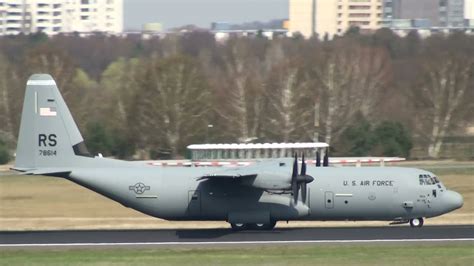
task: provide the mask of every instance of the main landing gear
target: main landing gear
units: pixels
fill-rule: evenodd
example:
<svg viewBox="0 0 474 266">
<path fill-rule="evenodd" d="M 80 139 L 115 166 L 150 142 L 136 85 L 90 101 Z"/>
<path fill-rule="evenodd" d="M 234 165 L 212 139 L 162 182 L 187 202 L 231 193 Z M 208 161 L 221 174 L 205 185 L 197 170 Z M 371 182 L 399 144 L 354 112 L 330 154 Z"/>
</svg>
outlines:
<svg viewBox="0 0 474 266">
<path fill-rule="evenodd" d="M 276 221 L 272 221 L 272 222 L 266 224 L 264 223 L 259 223 L 255 224 L 251 223 L 231 223 L 231 226 L 234 231 L 251 230 L 271 230 L 275 227 L 276 223 Z"/>
<path fill-rule="evenodd" d="M 424 222 L 423 218 L 419 217 L 421 218 L 418 218 L 410 219 L 410 226 L 414 228 L 417 227 L 422 227 Z"/>
</svg>

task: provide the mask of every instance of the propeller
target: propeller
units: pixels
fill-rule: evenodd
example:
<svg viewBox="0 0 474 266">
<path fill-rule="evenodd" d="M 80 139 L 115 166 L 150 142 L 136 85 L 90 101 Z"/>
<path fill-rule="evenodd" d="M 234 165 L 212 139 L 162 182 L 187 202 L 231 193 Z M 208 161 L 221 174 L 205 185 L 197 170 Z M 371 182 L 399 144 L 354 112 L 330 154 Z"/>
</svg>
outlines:
<svg viewBox="0 0 474 266">
<path fill-rule="evenodd" d="M 298 174 L 298 162 L 297 155 L 295 152 L 293 167 L 292 177 L 291 182 L 292 182 L 291 186 L 293 194 L 294 203 L 296 204 L 298 200 L 299 192 L 299 190 L 301 190 L 303 203 L 306 203 L 307 195 L 307 183 L 310 183 L 315 179 L 311 176 L 306 174 L 306 164 L 304 156 L 304 153 L 302 156 L 302 162 L 301 171 L 299 175 Z"/>
</svg>

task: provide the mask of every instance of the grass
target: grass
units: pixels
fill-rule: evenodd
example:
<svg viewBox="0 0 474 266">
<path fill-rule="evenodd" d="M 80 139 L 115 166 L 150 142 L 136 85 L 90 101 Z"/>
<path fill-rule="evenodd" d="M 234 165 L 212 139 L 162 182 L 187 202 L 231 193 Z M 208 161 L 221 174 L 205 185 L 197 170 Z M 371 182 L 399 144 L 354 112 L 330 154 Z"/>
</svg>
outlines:
<svg viewBox="0 0 474 266">
<path fill-rule="evenodd" d="M 0 265 L 143 265 L 275 265 L 471 265 L 474 260 L 474 249 L 473 245 L 449 244 L 437 244 L 423 245 L 413 244 L 403 245 L 399 244 L 390 245 L 340 245 L 264 246 L 213 248 L 177 248 L 169 249 L 165 248 L 127 249 L 75 249 L 69 250 L 65 249 L 51 250 L 36 249 L 18 250 L 0 250 Z"/>
<path fill-rule="evenodd" d="M 79 229 L 150 228 L 205 228 L 228 227 L 227 222 L 170 222 L 150 217 L 123 206 L 104 197 L 63 179 L 50 177 L 34 176 L 0 176 L 0 230 L 40 230 L 63 229 Z M 437 218 L 429 219 L 426 224 L 474 224 L 474 168 L 470 167 L 460 168 L 439 168 L 433 167 L 432 171 L 439 176 L 443 183 L 450 189 L 460 192 L 463 196 L 465 202 L 463 208 Z M 386 225 L 386 222 L 291 222 L 289 226 L 325 226 Z M 430 164 L 423 167 L 429 169 Z M 283 223 L 277 226 L 287 226 Z"/>
<path fill-rule="evenodd" d="M 474 176 L 474 167 L 470 168 L 451 168 L 453 169 L 445 168 L 441 168 L 425 167 L 424 169 L 433 173 L 440 176 L 449 175 L 469 175 Z"/>
</svg>

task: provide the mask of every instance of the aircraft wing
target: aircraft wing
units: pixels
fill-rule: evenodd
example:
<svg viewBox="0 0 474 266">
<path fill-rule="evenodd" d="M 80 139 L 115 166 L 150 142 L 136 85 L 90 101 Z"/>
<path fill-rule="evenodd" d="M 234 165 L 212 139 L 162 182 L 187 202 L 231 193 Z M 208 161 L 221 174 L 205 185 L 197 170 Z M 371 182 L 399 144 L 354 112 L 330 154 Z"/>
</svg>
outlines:
<svg viewBox="0 0 474 266">
<path fill-rule="evenodd" d="M 197 180 L 208 180 L 212 181 L 225 180 L 241 180 L 241 185 L 264 189 L 287 189 L 290 185 L 289 181 L 291 177 L 292 161 L 294 159 L 288 158 L 281 159 L 263 160 L 249 166 L 232 168 L 217 171 L 197 178 Z"/>
<path fill-rule="evenodd" d="M 197 178 L 197 180 L 203 180 L 207 179 L 212 180 L 234 179 L 243 178 L 250 178 L 257 177 L 258 173 L 257 173 L 250 171 L 245 171 L 245 169 L 229 169 L 229 171 L 222 171 L 202 176 Z"/>
</svg>

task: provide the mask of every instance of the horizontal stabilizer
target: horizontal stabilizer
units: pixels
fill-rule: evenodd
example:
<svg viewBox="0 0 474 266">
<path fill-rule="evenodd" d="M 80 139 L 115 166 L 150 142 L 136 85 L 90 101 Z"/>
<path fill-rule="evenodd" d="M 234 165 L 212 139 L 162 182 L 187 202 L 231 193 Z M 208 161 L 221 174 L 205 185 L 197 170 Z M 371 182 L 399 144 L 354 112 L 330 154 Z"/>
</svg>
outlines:
<svg viewBox="0 0 474 266">
<path fill-rule="evenodd" d="M 40 175 L 58 177 L 67 177 L 71 174 L 71 170 L 66 169 L 52 168 L 32 169 L 25 170 L 27 169 L 10 168 L 13 170 L 21 172 L 22 175 Z"/>
</svg>

